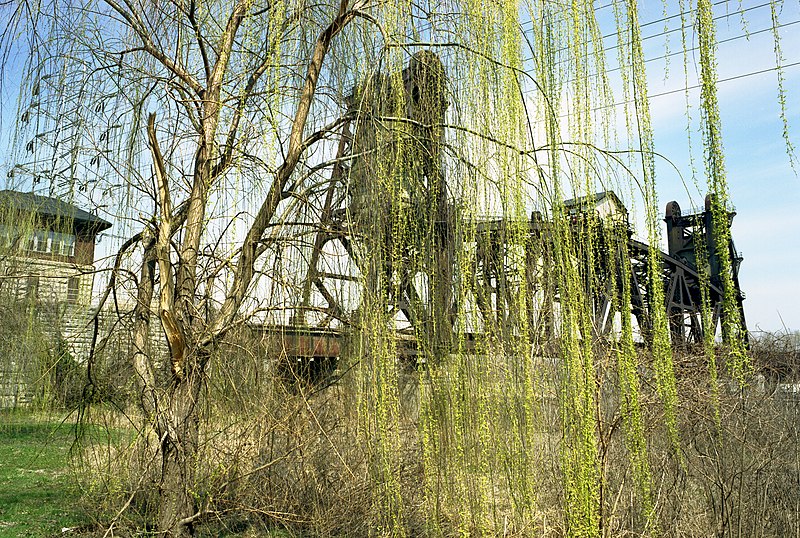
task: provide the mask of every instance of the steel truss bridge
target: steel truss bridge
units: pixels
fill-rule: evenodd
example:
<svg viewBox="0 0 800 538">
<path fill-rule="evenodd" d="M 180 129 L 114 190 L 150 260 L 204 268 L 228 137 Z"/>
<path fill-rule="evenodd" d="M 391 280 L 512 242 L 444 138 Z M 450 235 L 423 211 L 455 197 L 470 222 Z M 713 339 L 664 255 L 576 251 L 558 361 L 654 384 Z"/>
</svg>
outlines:
<svg viewBox="0 0 800 538">
<path fill-rule="evenodd" d="M 652 308 L 666 311 L 673 347 L 701 344 L 707 333 L 716 334 L 723 317 L 724 281 L 732 283 L 738 321 L 747 335 L 738 273 L 742 259 L 729 236 L 734 210 L 714 208 L 709 196 L 704 208 L 683 215 L 677 201 L 666 204 L 667 253 L 632 238 L 624 205 L 611 190 L 562 202 L 548 219 L 535 211 L 527 222 L 494 221 L 460 223 L 457 208 L 447 196 L 439 152 L 444 130 L 430 127 L 441 123 L 448 104 L 444 97 L 444 67 L 436 55 L 426 51 L 415 55 L 399 77 L 375 76 L 353 92 L 340 134 L 336 156 L 311 250 L 300 300 L 288 325 L 260 327 L 275 343 L 275 351 L 295 358 L 336 358 L 342 353 L 344 337 L 359 327 L 358 311 L 343 299 L 343 286 L 377 297 L 388 316 L 397 322 L 397 352 L 402 356 L 447 354 L 455 347 L 468 350 L 489 331 L 517 338 L 522 327 L 532 339 L 557 336 L 562 297 L 552 260 L 558 243 L 576 268 L 584 298 L 591 303 L 592 338 L 609 338 L 620 324 L 620 297 L 626 294 L 643 343 L 650 339 Z M 366 156 L 375 153 L 378 145 L 391 146 L 396 140 L 383 134 L 399 127 L 415 141 L 399 150 L 412 155 L 404 172 L 408 199 L 399 206 L 412 220 L 420 215 L 415 199 L 425 200 L 432 261 L 412 269 L 406 259 L 412 256 L 409 246 L 387 245 L 397 240 L 382 220 L 398 217 L 373 187 L 376 166 Z M 475 314 L 466 328 L 454 329 L 456 317 L 466 300 Z M 475 254 L 466 269 L 455 260 L 464 245 Z M 337 272 L 326 259 L 334 254 L 351 270 Z M 657 257 L 658 282 L 648 277 L 650 257 Z M 653 286 L 663 289 L 664 304 L 653 304 Z M 456 280 L 467 283 L 468 296 L 458 298 Z M 401 254 L 391 261 L 380 253 L 390 248 Z M 405 110 L 405 118 L 396 118 L 397 109 Z M 469 242 L 459 230 L 470 229 Z"/>
</svg>

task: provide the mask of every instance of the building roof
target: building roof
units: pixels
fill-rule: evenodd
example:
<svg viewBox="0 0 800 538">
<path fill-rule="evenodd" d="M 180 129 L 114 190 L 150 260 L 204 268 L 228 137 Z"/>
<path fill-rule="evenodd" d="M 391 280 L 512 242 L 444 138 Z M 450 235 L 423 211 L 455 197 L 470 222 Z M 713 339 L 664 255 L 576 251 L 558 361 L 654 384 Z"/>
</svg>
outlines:
<svg viewBox="0 0 800 538">
<path fill-rule="evenodd" d="M 563 205 L 567 208 L 582 206 L 586 206 L 590 204 L 597 204 L 607 198 L 613 200 L 620 208 L 624 209 L 625 207 L 623 203 L 613 191 L 602 191 L 597 193 L 572 199 L 564 200 Z"/>
<path fill-rule="evenodd" d="M 37 195 L 33 193 L 8 190 L 0 190 L 0 207 L 7 207 L 22 211 L 36 213 L 43 216 L 70 219 L 77 224 L 81 224 L 98 232 L 111 228 L 111 223 L 72 204 L 56 198 Z"/>
</svg>

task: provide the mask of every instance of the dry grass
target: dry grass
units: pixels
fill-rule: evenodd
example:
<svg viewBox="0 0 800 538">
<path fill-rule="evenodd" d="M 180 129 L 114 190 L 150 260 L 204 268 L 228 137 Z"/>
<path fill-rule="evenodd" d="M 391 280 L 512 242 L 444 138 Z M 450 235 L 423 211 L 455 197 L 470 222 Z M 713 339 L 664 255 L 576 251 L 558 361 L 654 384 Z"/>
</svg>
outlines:
<svg viewBox="0 0 800 538">
<path fill-rule="evenodd" d="M 204 405 L 202 439 L 195 495 L 204 512 L 194 527 L 200 535 L 241 536 L 447 536 L 483 534 L 509 536 L 565 536 L 561 422 L 558 398 L 560 375 L 556 361 L 538 361 L 531 383 L 528 429 L 520 430 L 515 403 L 520 395 L 513 368 L 497 358 L 472 357 L 490 361 L 466 380 L 456 364 L 439 366 L 437 372 L 400 365 L 394 378 L 396 399 L 387 429 L 376 428 L 371 412 L 377 410 L 374 394 L 365 388 L 366 374 L 344 364 L 312 383 L 294 378 L 249 354 L 238 357 L 240 367 L 212 373 Z M 754 376 L 745 389 L 724 381 L 717 392 L 711 390 L 702 357 L 685 354 L 677 364 L 679 398 L 680 456 L 676 455 L 666 433 L 661 405 L 644 368 L 642 397 L 657 527 L 666 536 L 784 537 L 797 534 L 800 520 L 800 403 L 774 397 L 777 381 Z M 127 508 L 116 522 L 117 528 L 146 529 L 154 513 L 159 469 L 152 465 L 158 443 L 147 434 L 96 445 L 85 453 L 91 494 L 107 524 L 127 502 Z M 601 514 L 603 536 L 641 536 L 645 527 L 641 497 L 634 480 L 622 429 L 613 366 L 608 364 L 598 379 L 598 454 L 603 490 Z M 431 415 L 436 419 L 436 439 L 425 438 Z M 766 360 L 756 353 L 757 374 Z M 466 393 L 458 385 L 465 380 L 471 387 Z M 483 432 L 475 438 L 467 427 Z M 472 401 L 459 403 L 461 395 Z"/>
</svg>

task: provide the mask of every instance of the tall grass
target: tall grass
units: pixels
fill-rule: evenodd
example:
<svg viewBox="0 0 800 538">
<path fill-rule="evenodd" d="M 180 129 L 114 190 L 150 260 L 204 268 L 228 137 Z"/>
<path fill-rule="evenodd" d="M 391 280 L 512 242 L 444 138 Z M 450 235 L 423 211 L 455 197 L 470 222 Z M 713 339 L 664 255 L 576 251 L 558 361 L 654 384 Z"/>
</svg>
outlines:
<svg viewBox="0 0 800 538">
<path fill-rule="evenodd" d="M 567 514 L 570 482 L 564 482 L 565 442 L 562 393 L 565 374 L 556 355 L 516 357 L 489 352 L 451 357 L 434 366 L 399 362 L 371 367 L 359 352 L 344 358 L 315 383 L 260 357 L 256 343 L 236 355 L 227 347 L 228 368 L 213 371 L 204 400 L 203 432 L 194 490 L 201 511 L 195 523 L 198 532 L 264 534 L 279 531 L 294 536 L 566 536 L 575 533 L 573 517 Z M 624 425 L 630 404 L 619 389 L 629 367 L 619 364 L 612 350 L 601 346 L 593 351 L 603 357 L 594 380 L 596 468 L 595 532 L 603 536 L 788 536 L 798 531 L 799 429 L 797 401 L 776 398 L 776 382 L 753 377 L 743 386 L 724 374 L 717 389 L 709 385 L 704 353 L 676 355 L 677 423 L 681 453 L 676 454 L 656 383 L 654 358 L 642 349 L 634 350 L 640 371 L 640 418 L 651 491 L 642 495 L 641 461 L 631 457 L 631 434 Z M 84 478 L 101 522 L 118 528 L 148 528 L 160 475 L 151 465 L 159 441 L 143 432 L 113 443 L 98 442 L 84 450 Z M 376 376 L 389 376 L 392 392 L 378 395 Z M 120 412 L 106 409 L 120 427 Z"/>
</svg>

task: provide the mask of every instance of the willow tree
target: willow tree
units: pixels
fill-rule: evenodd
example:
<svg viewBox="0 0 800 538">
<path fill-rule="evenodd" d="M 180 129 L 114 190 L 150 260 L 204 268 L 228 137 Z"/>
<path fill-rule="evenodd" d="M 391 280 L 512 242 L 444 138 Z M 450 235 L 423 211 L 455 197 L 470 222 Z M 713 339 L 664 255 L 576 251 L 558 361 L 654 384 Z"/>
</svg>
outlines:
<svg viewBox="0 0 800 538">
<path fill-rule="evenodd" d="M 168 535 L 184 536 L 206 508 L 196 483 L 202 392 L 212 363 L 227 360 L 215 350 L 225 335 L 251 317 L 284 322 L 278 306 L 308 293 L 301 280 L 328 182 L 346 175 L 335 152 L 338 138 L 366 132 L 362 119 L 372 114 L 385 147 L 351 142 L 362 153 L 347 156 L 347 168 L 361 169 L 359 203 L 379 212 L 354 217 L 364 224 L 362 258 L 371 256 L 370 248 L 393 242 L 380 256 L 397 257 L 396 263 L 379 262 L 389 279 L 399 266 L 414 279 L 432 265 L 446 265 L 446 283 L 431 283 L 428 295 L 441 303 L 427 330 L 415 332 L 420 348 L 437 350 L 430 387 L 420 389 L 426 505 L 435 519 L 446 506 L 457 504 L 464 532 L 498 533 L 493 469 L 505 468 L 517 526 L 530 529 L 536 487 L 532 480 L 535 403 L 531 349 L 541 350 L 547 338 L 557 341 L 563 382 L 560 388 L 565 529 L 572 536 L 598 536 L 603 521 L 597 377 L 600 360 L 594 345 L 595 254 L 602 237 L 575 238 L 562 202 L 573 194 L 593 192 L 621 170 L 624 189 L 635 183 L 630 170 L 641 172 L 651 240 L 657 227 L 652 143 L 636 2 L 614 2 L 622 64 L 629 142 L 641 162 L 627 161 L 614 152 L 613 92 L 600 28 L 592 2 L 404 2 L 365 0 L 197 2 L 193 0 L 55 0 L 14 2 L 1 7 L 9 16 L 3 39 L 7 73 L 19 69 L 23 83 L 18 114 L 15 177 L 58 195 L 84 197 L 103 204 L 123 236 L 102 301 L 122 301 L 117 292 L 127 292 L 134 306 L 131 363 L 135 372 L 144 429 L 158 440 L 157 458 L 150 464 L 160 477 L 157 528 Z M 390 293 L 387 285 L 374 301 L 361 299 L 359 322 L 376 344 L 363 354 L 365 431 L 379 463 L 376 479 L 391 532 L 402 532 L 401 492 L 395 463 L 397 406 L 393 317 L 381 303 Z M 613 345 L 621 372 L 626 440 L 643 504 L 643 530 L 653 530 L 650 475 L 642 424 L 628 284 L 612 301 L 623 320 Z M 438 54 L 436 79 L 448 99 L 420 121 L 404 109 L 403 66 L 426 48 Z M 485 267 L 507 306 L 488 305 L 477 286 L 479 221 L 499 215 L 509 224 L 497 232 L 507 247 L 502 270 Z M 659 386 L 670 429 L 674 429 L 675 392 L 665 314 L 655 308 L 650 321 Z M 450 221 L 446 235 L 410 222 L 405 184 L 416 173 L 435 186 L 425 222 Z M 529 210 L 534 206 L 552 214 L 554 227 L 541 261 L 526 258 Z M 707 105 L 708 151 L 713 185 L 725 199 L 713 102 Z M 368 114 L 358 100 L 380 76 L 389 80 L 376 88 L 399 94 Z M 422 167 L 414 140 L 423 137 L 442 154 L 443 172 Z M 496 363 L 475 362 L 461 335 L 481 331 L 480 351 Z M 557 335 L 540 333 L 535 314 L 541 309 L 557 321 Z M 152 325 L 161 329 L 169 346 L 164 355 L 148 341 Z M 440 252 L 457 237 L 459 249 L 449 261 Z M 625 262 L 612 272 L 627 284 L 631 269 Z M 509 444 L 492 450 L 491 436 L 509 435 Z M 362 297 L 377 290 L 366 273 Z M 499 431 L 505 413 L 513 417 L 509 431 Z M 700 49 L 713 65 L 713 46 L 706 44 Z M 649 277 L 657 280 L 659 270 L 653 257 Z M 27 57 L 21 69 L 10 54 Z M 713 75 L 703 86 L 713 96 Z M 453 376 L 443 369 L 455 360 Z M 343 126 L 362 121 L 352 132 Z M 445 211 L 445 198 L 457 211 Z"/>
</svg>

